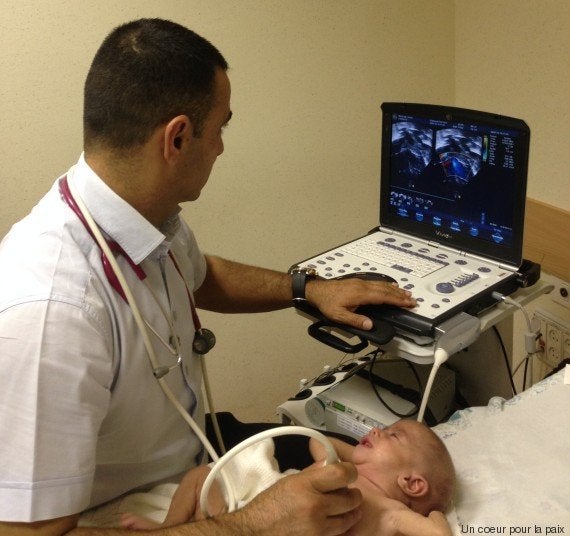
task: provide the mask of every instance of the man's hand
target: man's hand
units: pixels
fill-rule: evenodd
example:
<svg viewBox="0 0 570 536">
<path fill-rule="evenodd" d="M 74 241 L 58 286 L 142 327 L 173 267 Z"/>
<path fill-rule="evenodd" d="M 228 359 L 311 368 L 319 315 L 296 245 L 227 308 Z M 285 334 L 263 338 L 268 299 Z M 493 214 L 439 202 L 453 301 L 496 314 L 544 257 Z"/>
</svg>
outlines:
<svg viewBox="0 0 570 536">
<path fill-rule="evenodd" d="M 226 313 L 260 312 L 281 309 L 292 305 L 291 275 L 285 273 L 249 266 L 213 256 L 206 256 L 207 266 L 206 277 L 202 285 L 195 293 L 196 302 L 199 308 Z M 372 329 L 373 325 L 371 319 L 353 312 L 360 306 L 386 304 L 409 308 L 417 305 L 410 292 L 400 288 L 396 284 L 380 281 L 357 279 L 326 280 L 318 278 L 307 282 L 305 290 L 306 299 L 331 321 L 366 330 Z"/>
<path fill-rule="evenodd" d="M 370 330 L 374 325 L 368 317 L 353 312 L 361 305 L 373 305 L 386 304 L 409 308 L 415 307 L 417 303 L 409 291 L 399 288 L 396 284 L 382 281 L 369 281 L 356 278 L 341 280 L 326 280 L 318 279 L 307 282 L 306 295 L 308 301 L 317 308 L 330 320 L 364 330 Z"/>
<path fill-rule="evenodd" d="M 243 509 L 224 517 L 229 518 L 234 517 L 233 522 L 238 526 L 247 527 L 253 534 L 268 535 L 295 535 L 304 534 L 330 536 L 343 534 L 361 519 L 360 505 L 362 500 L 361 492 L 356 489 L 349 489 L 345 487 L 356 478 L 356 468 L 350 463 L 336 463 L 323 467 L 311 467 L 297 474 L 286 477 L 258 496 Z"/>
</svg>

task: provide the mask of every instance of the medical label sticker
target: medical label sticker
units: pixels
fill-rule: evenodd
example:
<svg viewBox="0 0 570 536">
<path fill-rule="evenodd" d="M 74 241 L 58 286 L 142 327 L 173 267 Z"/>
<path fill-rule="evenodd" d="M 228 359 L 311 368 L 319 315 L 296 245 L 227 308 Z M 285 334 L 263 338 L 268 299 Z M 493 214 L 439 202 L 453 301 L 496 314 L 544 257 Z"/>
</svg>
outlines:
<svg viewBox="0 0 570 536">
<path fill-rule="evenodd" d="M 358 436 L 362 436 L 370 431 L 371 427 L 355 420 L 345 415 L 339 414 L 337 417 L 337 425 L 342 428 Z"/>
</svg>

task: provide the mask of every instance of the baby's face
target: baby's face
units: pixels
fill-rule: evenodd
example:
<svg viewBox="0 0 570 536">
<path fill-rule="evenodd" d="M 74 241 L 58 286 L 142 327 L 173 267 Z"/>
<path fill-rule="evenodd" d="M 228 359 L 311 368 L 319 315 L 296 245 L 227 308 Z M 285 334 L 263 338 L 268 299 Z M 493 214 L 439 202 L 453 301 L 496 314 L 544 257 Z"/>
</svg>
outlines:
<svg viewBox="0 0 570 536">
<path fill-rule="evenodd" d="M 385 475 L 396 472 L 408 466 L 421 449 L 423 436 L 426 431 L 424 426 L 414 421 L 408 421 L 402 420 L 384 429 L 374 428 L 362 438 L 359 444 L 354 448 L 352 460 L 359 472 L 364 471 L 370 479 L 374 474 Z"/>
</svg>

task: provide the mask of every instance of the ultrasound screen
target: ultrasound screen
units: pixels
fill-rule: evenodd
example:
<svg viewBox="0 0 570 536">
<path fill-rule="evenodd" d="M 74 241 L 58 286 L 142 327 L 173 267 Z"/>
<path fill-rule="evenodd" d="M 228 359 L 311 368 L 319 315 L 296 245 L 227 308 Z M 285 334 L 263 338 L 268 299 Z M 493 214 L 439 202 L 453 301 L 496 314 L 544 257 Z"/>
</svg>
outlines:
<svg viewBox="0 0 570 536">
<path fill-rule="evenodd" d="M 438 107 L 434 107 L 439 113 L 423 116 L 410 113 L 406 110 L 389 113 L 389 128 L 384 131 L 385 143 L 383 163 L 382 190 L 384 205 L 392 222 L 400 220 L 412 231 L 416 230 L 431 239 L 466 245 L 469 250 L 478 249 L 478 243 L 485 250 L 501 256 L 499 250 L 519 247 L 522 239 L 522 224 L 520 211 L 524 212 L 524 203 L 528 154 L 528 129 L 522 121 L 523 128 L 510 128 L 507 121 L 500 121 L 496 124 L 463 117 L 459 109 L 452 109 L 455 113 L 444 114 Z"/>
</svg>

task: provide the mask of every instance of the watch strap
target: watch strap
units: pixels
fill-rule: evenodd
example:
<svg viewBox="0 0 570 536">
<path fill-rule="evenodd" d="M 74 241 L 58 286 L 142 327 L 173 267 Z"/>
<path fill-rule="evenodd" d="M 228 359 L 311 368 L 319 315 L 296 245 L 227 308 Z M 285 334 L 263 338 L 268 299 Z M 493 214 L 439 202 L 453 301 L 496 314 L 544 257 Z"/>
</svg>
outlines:
<svg viewBox="0 0 570 536">
<path fill-rule="evenodd" d="M 317 275 L 317 271 L 313 268 L 300 268 L 296 267 L 291 272 L 292 282 L 292 286 L 293 302 L 297 303 L 301 301 L 306 301 L 305 289 L 307 281 L 314 279 Z"/>
</svg>

